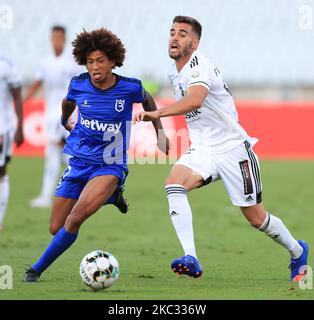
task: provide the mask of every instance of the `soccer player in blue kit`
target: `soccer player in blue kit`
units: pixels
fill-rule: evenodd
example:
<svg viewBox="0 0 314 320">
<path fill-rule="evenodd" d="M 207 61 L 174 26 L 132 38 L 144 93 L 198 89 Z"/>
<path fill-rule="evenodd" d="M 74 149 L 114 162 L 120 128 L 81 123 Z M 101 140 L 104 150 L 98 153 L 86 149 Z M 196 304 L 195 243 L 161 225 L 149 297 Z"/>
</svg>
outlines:
<svg viewBox="0 0 314 320">
<path fill-rule="evenodd" d="M 44 271 L 66 250 L 73 244 L 77 237 L 79 229 L 83 222 L 97 211 L 105 203 L 115 203 L 116 190 L 121 190 L 128 173 L 127 162 L 127 151 L 129 143 L 133 103 L 142 103 L 144 110 L 153 111 L 157 109 L 153 99 L 145 90 L 139 80 L 132 78 L 127 78 L 112 72 L 113 68 L 122 66 L 125 56 L 125 48 L 119 38 L 109 30 L 103 28 L 90 32 L 82 31 L 73 42 L 73 54 L 78 64 L 86 66 L 88 72 L 71 79 L 67 96 L 62 100 L 62 124 L 71 132 L 65 145 L 64 152 L 72 156 L 66 169 L 57 187 L 51 215 L 50 231 L 54 236 L 51 242 L 39 260 L 26 271 L 24 278 L 24 282 L 37 282 Z M 169 149 L 169 141 L 165 134 L 160 119 L 153 122 L 158 140 L 158 146 L 160 150 L 167 154 Z M 73 130 L 67 122 L 76 106 L 78 107 L 78 120 Z"/>
</svg>

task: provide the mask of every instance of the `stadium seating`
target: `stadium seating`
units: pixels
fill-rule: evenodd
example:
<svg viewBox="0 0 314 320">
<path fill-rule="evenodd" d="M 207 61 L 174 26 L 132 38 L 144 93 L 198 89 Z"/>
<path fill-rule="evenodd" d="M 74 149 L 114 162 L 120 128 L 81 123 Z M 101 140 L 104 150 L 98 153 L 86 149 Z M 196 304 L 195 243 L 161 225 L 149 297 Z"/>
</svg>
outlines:
<svg viewBox="0 0 314 320">
<path fill-rule="evenodd" d="M 249 0 L 226 0 L 222 2 L 218 0 L 196 0 L 192 1 L 180 0 L 160 0 L 156 1 L 138 0 L 92 0 L 81 2 L 74 0 L 54 0 L 49 2 L 34 0 L 25 1 L 15 0 L 8 0 L 7 4 L 13 8 L 13 28 L 9 30 L 0 30 L 1 51 L 15 60 L 22 73 L 24 80 L 31 80 L 38 60 L 42 55 L 49 53 L 49 37 L 50 27 L 55 24 L 62 24 L 67 27 L 69 40 L 84 27 L 88 30 L 104 26 L 118 34 L 127 47 L 127 59 L 121 72 L 136 76 L 151 75 L 162 82 L 167 82 L 167 71 L 170 61 L 167 54 L 167 41 L 172 18 L 179 14 L 195 16 L 203 25 L 204 31 L 201 47 L 221 68 L 227 82 L 242 85 L 274 85 L 278 84 L 292 86 L 298 84 L 314 84 L 314 72 L 309 66 L 313 57 L 314 48 L 313 35 L 313 27 L 309 30 L 302 30 L 300 23 L 305 1 L 293 0 L 266 0 L 253 2 Z M 313 0 L 309 0 L 305 3 L 313 4 Z"/>
</svg>

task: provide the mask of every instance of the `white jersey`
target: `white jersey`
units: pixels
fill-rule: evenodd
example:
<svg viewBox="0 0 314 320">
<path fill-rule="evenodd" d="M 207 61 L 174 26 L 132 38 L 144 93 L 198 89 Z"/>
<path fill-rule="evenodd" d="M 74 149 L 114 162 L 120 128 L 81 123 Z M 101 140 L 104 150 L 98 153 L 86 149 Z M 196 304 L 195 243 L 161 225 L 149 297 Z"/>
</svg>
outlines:
<svg viewBox="0 0 314 320">
<path fill-rule="evenodd" d="M 12 94 L 11 95 L 10 89 L 16 88 L 21 86 L 21 79 L 17 73 L 15 68 L 10 60 L 4 56 L 0 55 L 0 134 L 8 131 L 16 127 L 16 119 Z"/>
<path fill-rule="evenodd" d="M 257 141 L 257 139 L 251 138 L 241 126 L 238 122 L 238 116 L 233 99 L 226 85 L 223 80 L 219 70 L 216 65 L 209 61 L 206 56 L 195 50 L 187 64 L 178 72 L 174 63 L 169 71 L 168 75 L 174 89 L 175 96 L 177 101 L 181 99 L 186 95 L 188 87 L 196 85 L 202 85 L 210 91 L 199 108 L 185 115 L 192 145 L 200 145 L 210 149 L 213 154 L 228 152 L 248 139 L 253 146 Z"/>
<path fill-rule="evenodd" d="M 52 54 L 43 59 L 40 63 L 39 68 L 36 74 L 36 80 L 41 80 L 43 84 L 44 88 L 46 113 L 46 121 L 56 123 L 60 122 L 61 110 L 61 104 L 62 100 L 67 94 L 68 86 L 72 77 L 81 73 L 82 73 L 83 68 L 77 65 L 74 61 L 73 57 L 65 53 L 60 54 L 62 55 L 56 56 Z"/>
</svg>

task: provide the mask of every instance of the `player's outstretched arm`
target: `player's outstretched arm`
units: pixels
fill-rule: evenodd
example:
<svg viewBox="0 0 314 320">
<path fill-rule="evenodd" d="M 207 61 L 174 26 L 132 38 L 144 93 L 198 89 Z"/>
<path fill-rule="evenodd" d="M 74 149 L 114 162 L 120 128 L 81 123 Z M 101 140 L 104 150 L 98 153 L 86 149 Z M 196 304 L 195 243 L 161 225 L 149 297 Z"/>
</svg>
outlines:
<svg viewBox="0 0 314 320">
<path fill-rule="evenodd" d="M 133 118 L 133 122 L 146 121 L 154 121 L 162 117 L 166 117 L 186 114 L 200 108 L 201 104 L 208 94 L 208 89 L 201 85 L 196 85 L 188 88 L 187 94 L 184 98 L 169 106 L 155 111 L 149 112 L 141 112 L 136 114 Z"/>
<path fill-rule="evenodd" d="M 13 88 L 10 90 L 13 98 L 16 112 L 17 120 L 17 129 L 15 134 L 14 141 L 17 147 L 18 147 L 22 144 L 24 140 L 23 127 L 23 104 L 22 100 L 21 87 L 19 86 L 20 87 Z"/>
<path fill-rule="evenodd" d="M 65 97 L 62 101 L 62 111 L 61 122 L 64 127 L 69 131 L 73 130 L 72 126 L 67 122 L 74 111 L 76 107 L 76 102 L 74 101 L 68 100 L 67 101 Z"/>
<path fill-rule="evenodd" d="M 35 94 L 39 89 L 42 85 L 42 81 L 41 80 L 37 80 L 35 81 L 34 81 L 28 90 L 25 97 L 24 96 L 24 101 L 26 101 L 35 95 Z"/>
<path fill-rule="evenodd" d="M 151 119 L 152 122 L 156 133 L 157 140 L 157 144 L 159 149 L 166 154 L 170 153 L 169 152 L 170 145 L 169 140 L 166 135 L 161 121 L 159 117 L 156 117 L 156 119 Z M 146 97 L 142 104 L 145 111 L 146 112 L 157 112 L 158 110 L 156 104 L 154 100 L 150 94 L 146 92 Z"/>
</svg>

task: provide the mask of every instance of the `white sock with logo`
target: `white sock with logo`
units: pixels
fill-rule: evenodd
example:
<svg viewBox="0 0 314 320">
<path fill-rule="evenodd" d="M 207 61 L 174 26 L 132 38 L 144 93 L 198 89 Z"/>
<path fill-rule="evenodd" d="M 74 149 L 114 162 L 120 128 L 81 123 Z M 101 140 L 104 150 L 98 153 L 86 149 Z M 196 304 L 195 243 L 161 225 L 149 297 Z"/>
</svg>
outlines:
<svg viewBox="0 0 314 320">
<path fill-rule="evenodd" d="M 266 217 L 262 225 L 258 229 L 263 232 L 264 232 L 276 242 L 283 246 L 289 251 L 291 258 L 296 259 L 300 257 L 303 252 L 303 249 L 298 242 L 294 239 L 289 231 L 283 223 L 279 218 L 268 213 L 266 213 Z"/>
<path fill-rule="evenodd" d="M 193 256 L 197 259 L 194 241 L 193 225 L 192 220 L 192 214 L 190 206 L 188 201 L 187 192 L 185 188 L 181 185 L 177 184 L 170 184 L 165 187 L 169 204 L 169 211 L 171 218 L 173 224 L 180 242 L 183 248 L 185 255 L 189 255 Z"/>
<path fill-rule="evenodd" d="M 59 176 L 60 172 L 60 168 L 62 157 L 62 148 L 58 145 L 50 142 L 47 146 L 45 161 L 44 173 L 43 178 L 41 196 L 47 198 L 51 198 L 53 195 L 57 184 L 57 180 Z"/>
<path fill-rule="evenodd" d="M 10 188 L 9 187 L 9 179 L 8 175 L 4 175 L 4 176 L 0 178 L 0 224 L 2 225 L 6 211 L 9 198 Z"/>
</svg>

